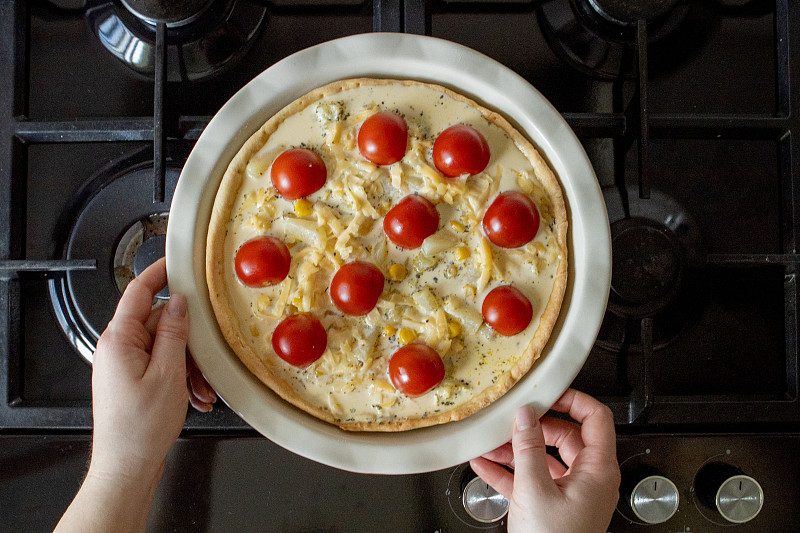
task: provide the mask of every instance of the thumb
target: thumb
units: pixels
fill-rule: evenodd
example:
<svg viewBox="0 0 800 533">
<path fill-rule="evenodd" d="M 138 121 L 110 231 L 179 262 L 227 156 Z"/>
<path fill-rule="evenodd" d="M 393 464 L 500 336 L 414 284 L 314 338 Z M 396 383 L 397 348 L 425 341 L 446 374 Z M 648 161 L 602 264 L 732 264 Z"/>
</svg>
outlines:
<svg viewBox="0 0 800 533">
<path fill-rule="evenodd" d="M 551 491 L 556 486 L 552 480 L 546 460 L 546 446 L 542 428 L 536 415 L 530 406 L 524 405 L 517 410 L 512 439 L 512 445 L 515 465 L 514 472 L 514 488 L 515 492 L 519 490 L 533 494 L 540 494 Z"/>
<path fill-rule="evenodd" d="M 151 361 L 163 369 L 178 365 L 183 368 L 182 374 L 185 374 L 185 362 L 188 333 L 187 300 L 182 294 L 172 294 L 169 301 L 166 305 L 166 312 L 162 313 L 157 325 L 152 352 Z"/>
</svg>

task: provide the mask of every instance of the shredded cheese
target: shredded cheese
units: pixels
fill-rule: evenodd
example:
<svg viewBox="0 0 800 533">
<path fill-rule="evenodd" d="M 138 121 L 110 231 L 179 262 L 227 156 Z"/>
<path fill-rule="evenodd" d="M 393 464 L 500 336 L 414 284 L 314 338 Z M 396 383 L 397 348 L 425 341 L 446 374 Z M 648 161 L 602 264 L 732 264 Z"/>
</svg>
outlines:
<svg viewBox="0 0 800 533">
<path fill-rule="evenodd" d="M 493 271 L 493 260 L 491 246 L 488 240 L 484 237 L 480 237 L 479 243 L 476 250 L 478 258 L 477 260 L 480 268 L 480 276 L 477 282 L 477 288 L 478 292 L 482 292 L 487 286 L 492 277 Z"/>
<path fill-rule="evenodd" d="M 244 327 L 254 343 L 269 346 L 271 331 L 278 322 L 293 312 L 313 312 L 325 326 L 329 341 L 322 357 L 304 370 L 285 369 L 287 377 L 298 380 L 297 391 L 325 390 L 326 398 L 320 401 L 335 417 L 370 420 L 393 416 L 417 402 L 400 394 L 386 378 L 389 357 L 403 344 L 420 341 L 434 348 L 447 364 L 447 378 L 427 397 L 436 399 L 430 409 L 445 409 L 467 399 L 479 385 L 463 378 L 454 379 L 485 345 L 498 337 L 484 323 L 479 309 L 481 298 L 498 283 L 532 279 L 550 270 L 563 254 L 548 225 L 552 218 L 552 205 L 537 178 L 537 168 L 504 168 L 502 154 L 483 172 L 467 177 L 445 178 L 431 162 L 431 149 L 437 132 L 421 114 L 404 114 L 409 128 L 409 148 L 401 162 L 379 167 L 358 155 L 357 131 L 366 118 L 387 107 L 375 101 L 354 107 L 349 101 L 332 99 L 317 102 L 310 111 L 319 135 L 303 143 L 323 156 L 328 172 L 325 188 L 293 203 L 275 194 L 274 188 L 262 186 L 274 157 L 292 145 L 285 137 L 263 148 L 246 164 L 247 188 L 234 211 L 242 235 L 273 234 L 285 240 L 293 258 L 289 275 L 281 284 L 257 289 L 257 294 L 249 296 L 252 314 Z M 536 240 L 518 250 L 497 249 L 481 234 L 481 220 L 488 204 L 511 183 L 529 195 L 541 210 L 542 226 Z M 375 308 L 362 317 L 343 317 L 327 293 L 331 278 L 342 265 L 355 260 L 372 261 L 388 280 Z M 382 218 L 404 195 L 418 193 L 435 203 L 440 214 L 439 231 L 426 240 L 420 250 L 402 250 L 388 240 L 382 228 Z M 353 410 L 353 397 L 363 393 L 369 404 Z M 491 382 L 491 376 L 483 376 L 484 383 Z"/>
</svg>

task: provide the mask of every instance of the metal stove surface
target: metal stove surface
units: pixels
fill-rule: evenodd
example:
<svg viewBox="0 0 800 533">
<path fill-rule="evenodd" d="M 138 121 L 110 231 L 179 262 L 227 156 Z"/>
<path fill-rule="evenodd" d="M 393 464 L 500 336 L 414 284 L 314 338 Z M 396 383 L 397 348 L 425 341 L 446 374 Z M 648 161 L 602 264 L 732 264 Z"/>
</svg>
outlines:
<svg viewBox="0 0 800 533">
<path fill-rule="evenodd" d="M 506 531 L 505 523 L 482 524 L 471 519 L 461 505 L 459 490 L 465 476 L 464 467 L 413 476 L 372 476 L 339 471 L 301 459 L 260 437 L 208 437 L 180 439 L 171 454 L 149 518 L 148 531 L 288 531 L 435 533 Z M 657 525 L 648 525 L 632 513 L 623 495 L 608 530 L 612 533 L 638 532 L 685 533 L 748 533 L 796 531 L 800 520 L 800 507 L 791 504 L 800 492 L 800 470 L 796 456 L 800 438 L 797 434 L 725 435 L 669 434 L 643 438 L 624 436 L 618 440 L 618 453 L 624 474 L 645 466 L 672 481 L 677 490 L 676 511 L 672 517 Z M 3 437 L 0 459 L 6 467 L 0 479 L 0 516 L 7 531 L 51 531 L 79 487 L 90 453 L 90 437 L 57 435 L 44 436 L 20 435 Z M 737 525 L 727 522 L 703 505 L 696 475 L 704 465 L 723 460 L 759 481 L 765 495 L 760 513 L 751 522 Z"/>
<path fill-rule="evenodd" d="M 210 118 L 236 90 L 265 68 L 293 52 L 335 37 L 371 31 L 402 31 L 432 35 L 468 45 L 508 65 L 536 86 L 563 114 L 584 144 L 603 188 L 615 238 L 615 288 L 597 342 L 573 386 L 599 397 L 615 411 L 624 476 L 621 503 L 609 531 L 788 531 L 800 528 L 800 489 L 797 316 L 798 162 L 799 78 L 800 9 L 788 0 L 654 2 L 644 8 L 666 9 L 646 24 L 611 0 L 428 1 L 418 0 L 199 1 L 203 13 L 157 21 L 138 18 L 122 2 L 57 0 L 0 4 L 0 63 L 11 66 L 11 75 L 0 78 L 0 415 L 0 462 L 14 466 L 0 475 L 0 522 L 16 530 L 50 530 L 74 493 L 86 464 L 91 426 L 90 358 L 92 343 L 117 299 L 131 249 L 155 234 L 181 163 Z M 504 530 L 504 523 L 482 524 L 465 515 L 459 494 L 471 475 L 464 467 L 422 475 L 391 478 L 348 474 L 297 457 L 261 438 L 224 405 L 208 416 L 190 412 L 182 438 L 171 457 L 151 520 L 152 530 L 453 531 Z M 725 463 L 759 482 L 764 505 L 754 520 L 736 526 L 702 505 L 695 476 L 708 461 Z M 139 213 L 120 206 L 120 228 L 83 238 L 84 222 L 113 189 L 123 190 L 132 173 L 153 200 Z M 675 515 L 659 525 L 646 525 L 629 505 L 631 488 L 647 474 L 662 476 L 675 486 Z M 99 19 L 109 28 L 114 14 L 132 28 L 128 52 L 144 54 L 129 64 L 100 40 Z M 79 289 L 99 276 L 108 290 L 103 302 Z M 194 64 L 180 59 L 204 41 L 208 46 Z M 236 50 L 230 48 L 230 27 L 238 28 Z M 386 514 L 386 506 L 410 511 Z M 59 303 L 78 299 L 77 308 Z"/>
</svg>

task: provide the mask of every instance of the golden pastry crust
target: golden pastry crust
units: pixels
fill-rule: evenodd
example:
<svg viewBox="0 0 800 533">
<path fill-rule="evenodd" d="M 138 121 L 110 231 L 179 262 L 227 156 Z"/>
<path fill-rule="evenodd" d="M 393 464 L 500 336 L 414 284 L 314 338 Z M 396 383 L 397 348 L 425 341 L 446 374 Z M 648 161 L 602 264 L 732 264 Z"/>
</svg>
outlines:
<svg viewBox="0 0 800 533">
<path fill-rule="evenodd" d="M 285 400 L 316 417 L 350 431 L 401 431 L 463 419 L 492 403 L 506 392 L 527 373 L 546 345 L 559 314 L 567 281 L 567 214 L 560 185 L 550 168 L 533 145 L 502 116 L 445 87 L 413 81 L 361 78 L 338 81 L 312 91 L 291 103 L 268 120 L 242 147 L 231 162 L 222 179 L 213 208 L 208 231 L 206 262 L 206 270 L 210 299 L 223 336 L 237 356 L 253 374 Z M 225 262 L 233 260 L 225 253 L 225 240 L 235 207 L 236 199 L 246 175 L 247 164 L 282 124 L 289 118 L 324 98 L 364 85 L 391 85 L 410 86 L 421 85 L 477 109 L 484 119 L 502 129 L 533 166 L 536 179 L 544 190 L 552 207 L 554 222 L 554 234 L 560 253 L 549 298 L 538 316 L 538 326 L 531 340 L 521 354 L 514 354 L 514 363 L 490 385 L 464 403 L 446 411 L 402 419 L 367 421 L 354 421 L 335 416 L 325 405 L 319 405 L 304 398 L 294 388 L 275 368 L 276 363 L 258 352 L 242 332 L 242 321 L 235 311 L 230 298 L 225 272 Z"/>
</svg>

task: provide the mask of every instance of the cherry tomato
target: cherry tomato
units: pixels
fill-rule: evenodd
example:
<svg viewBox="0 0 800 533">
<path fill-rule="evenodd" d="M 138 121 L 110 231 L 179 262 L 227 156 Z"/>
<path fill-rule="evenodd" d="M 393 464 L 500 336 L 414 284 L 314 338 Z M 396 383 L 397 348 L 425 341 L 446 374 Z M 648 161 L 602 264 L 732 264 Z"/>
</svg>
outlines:
<svg viewBox="0 0 800 533">
<path fill-rule="evenodd" d="M 417 194 L 412 194 L 404 198 L 384 216 L 383 226 L 386 236 L 396 245 L 406 249 L 412 249 L 420 247 L 424 239 L 436 232 L 439 224 L 439 215 L 434 205 L 427 199 Z"/>
<path fill-rule="evenodd" d="M 509 191 L 500 194 L 492 203 L 487 210 L 482 223 L 484 231 L 489 240 L 496 245 L 505 248 L 515 248 L 524 245 L 536 237 L 540 223 L 540 217 L 534 202 L 525 194 L 515 191 Z"/>
<path fill-rule="evenodd" d="M 368 313 L 374 308 L 384 288 L 384 277 L 381 271 L 372 263 L 357 261 L 342 266 L 333 277 L 330 287 L 330 296 L 335 305 L 345 314 L 355 316 L 360 316 Z"/>
<path fill-rule="evenodd" d="M 390 379 L 395 389 L 410 397 L 420 396 L 439 384 L 443 380 L 445 373 L 445 366 L 440 356 L 433 348 L 421 343 L 412 343 L 402 347 L 391 356 L 388 366 Z"/>
<path fill-rule="evenodd" d="M 450 127 L 439 134 L 434 143 L 432 152 L 434 164 L 438 170 L 448 177 L 455 177 L 467 174 L 473 175 L 483 171 L 488 164 L 490 157 L 489 145 L 483 135 L 474 128 L 464 124 L 459 124 Z"/>
<path fill-rule="evenodd" d="M 403 117 L 395 113 L 384 111 L 375 114 L 366 119 L 359 129 L 357 141 L 360 153 L 368 160 L 378 165 L 390 165 L 402 159 L 406 152 L 408 127 Z"/>
<path fill-rule="evenodd" d="M 319 154 L 309 149 L 303 148 L 292 148 L 281 153 L 273 162 L 270 173 L 272 182 L 277 191 L 286 199 L 294 200 L 308 196 L 318 190 L 325 184 L 327 177 L 327 172 L 324 162 Z"/>
<path fill-rule="evenodd" d="M 286 245 L 279 239 L 269 236 L 261 236 L 248 241 L 241 246 L 235 255 L 235 271 L 238 278 L 243 284 L 253 287 L 260 287 L 280 282 L 286 277 L 289 271 L 291 262 L 291 255 Z"/>
<path fill-rule="evenodd" d="M 519 290 L 511 286 L 499 286 L 488 293 L 482 304 L 482 314 L 487 324 L 501 335 L 508 336 L 516 335 L 525 329 L 532 319 L 532 305 L 526 296 Z"/>
<path fill-rule="evenodd" d="M 278 324 L 272 336 L 272 345 L 277 355 L 289 364 L 299 367 L 304 367 L 316 361 L 325 351 L 327 344 L 327 334 L 321 323 L 311 313 L 298 313 L 287 317 Z"/>
</svg>

